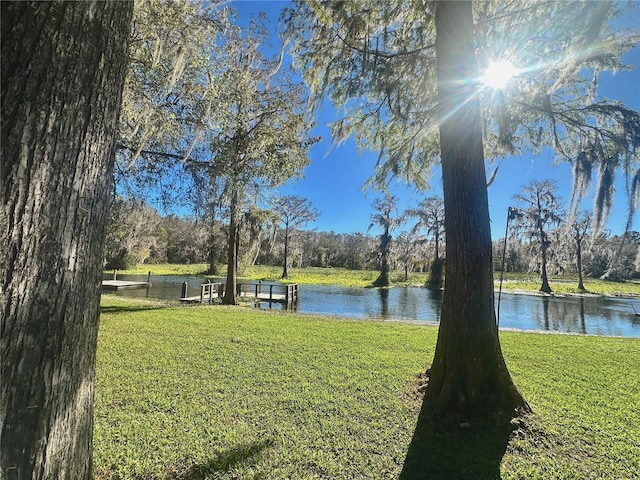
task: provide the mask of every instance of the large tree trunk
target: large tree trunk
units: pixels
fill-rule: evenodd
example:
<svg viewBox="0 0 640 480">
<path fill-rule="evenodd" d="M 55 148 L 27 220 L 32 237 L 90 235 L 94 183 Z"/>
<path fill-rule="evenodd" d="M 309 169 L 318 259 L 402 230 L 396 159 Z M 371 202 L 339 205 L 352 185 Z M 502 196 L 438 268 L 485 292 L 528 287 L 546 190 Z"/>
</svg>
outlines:
<svg viewBox="0 0 640 480">
<path fill-rule="evenodd" d="M 222 303 L 226 305 L 234 305 L 238 304 L 236 289 L 237 281 L 237 265 L 238 247 L 237 238 L 239 231 L 238 223 L 239 221 L 239 197 L 237 188 L 233 191 L 230 207 L 230 216 L 227 261 L 227 271 L 224 295 Z"/>
<path fill-rule="evenodd" d="M 118 117 L 127 62 L 127 45 L 133 2 L 1 2 L 2 52 L 1 68 L 2 136 L 0 271 L 2 286 L 0 297 L 2 370 L 0 416 L 1 434 L 0 477 L 8 479 L 87 479 L 92 477 L 93 386 L 105 225 L 112 192 L 112 175 Z"/>
<path fill-rule="evenodd" d="M 434 359 L 428 373 L 429 379 L 421 415 L 453 414 L 459 416 L 501 412 L 513 413 L 515 409 L 527 405 L 512 382 L 502 354 L 495 320 L 490 225 L 483 152 L 480 108 L 476 98 L 478 85 L 469 79 L 479 78 L 475 58 L 471 2 L 436 2 L 436 42 L 441 154 L 445 217 L 447 269 L 439 331 Z"/>
</svg>

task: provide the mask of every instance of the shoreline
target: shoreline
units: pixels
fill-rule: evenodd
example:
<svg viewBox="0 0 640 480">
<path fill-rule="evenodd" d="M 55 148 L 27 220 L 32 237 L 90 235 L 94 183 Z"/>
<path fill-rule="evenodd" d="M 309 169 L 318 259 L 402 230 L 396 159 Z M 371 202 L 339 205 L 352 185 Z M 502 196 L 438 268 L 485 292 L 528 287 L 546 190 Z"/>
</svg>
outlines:
<svg viewBox="0 0 640 480">
<path fill-rule="evenodd" d="M 521 280 L 517 279 L 507 279 L 502 282 L 502 292 L 521 295 L 542 296 L 547 296 L 559 298 L 568 297 L 579 297 L 592 298 L 596 297 L 613 298 L 627 298 L 631 299 L 640 298 L 640 294 L 639 283 L 634 281 L 624 282 L 605 282 L 598 280 L 594 280 L 591 287 L 597 290 L 609 288 L 613 290 L 618 286 L 629 285 L 630 289 L 639 291 L 624 291 L 623 287 L 620 292 L 596 292 L 587 290 L 586 292 L 570 291 L 555 291 L 550 294 L 538 291 L 538 287 L 532 288 L 518 288 L 518 284 L 523 283 L 530 287 L 538 282 L 529 278 Z M 296 275 L 292 274 L 288 282 L 282 282 L 280 278 L 271 280 L 260 274 L 252 274 L 238 279 L 253 281 L 262 280 L 266 282 L 281 283 L 297 283 L 301 285 L 326 286 L 331 286 L 353 288 L 382 288 L 374 287 L 370 284 L 340 282 L 337 276 L 337 282 L 317 281 L 313 278 L 303 278 L 296 281 Z M 152 265 L 145 266 L 145 274 L 135 271 L 122 270 L 117 274 L 138 276 L 147 275 L 151 271 L 152 277 L 178 276 L 197 277 L 207 278 L 207 275 L 173 271 L 171 272 L 153 273 Z M 417 283 L 414 278 L 413 282 L 398 282 L 384 288 L 391 288 L 412 287 L 427 288 L 423 282 Z M 564 280 L 551 279 L 552 288 L 570 285 L 572 290 L 576 290 L 577 280 Z M 499 280 L 494 280 L 494 292 L 499 292 Z M 114 271 L 103 271 L 103 276 L 111 276 Z M 590 280 L 584 281 L 589 286 Z M 608 286 L 602 289 L 602 285 Z"/>
</svg>

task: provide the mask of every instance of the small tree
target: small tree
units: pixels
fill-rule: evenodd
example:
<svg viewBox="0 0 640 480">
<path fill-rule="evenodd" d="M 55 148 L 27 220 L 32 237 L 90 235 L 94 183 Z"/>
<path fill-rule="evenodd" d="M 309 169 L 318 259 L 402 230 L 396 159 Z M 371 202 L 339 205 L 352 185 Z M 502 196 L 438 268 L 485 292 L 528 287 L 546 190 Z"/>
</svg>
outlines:
<svg viewBox="0 0 640 480">
<path fill-rule="evenodd" d="M 404 232 L 399 235 L 394 243 L 394 256 L 401 265 L 402 265 L 404 273 L 404 282 L 408 282 L 409 273 L 413 270 L 414 262 L 424 254 L 424 248 L 418 248 L 422 243 L 413 230 L 408 232 Z"/>
<path fill-rule="evenodd" d="M 524 231 L 524 235 L 531 241 L 538 242 L 540 246 L 541 262 L 541 284 L 540 291 L 547 293 L 552 291 L 548 281 L 547 268 L 547 251 L 551 245 L 548 233 L 548 228 L 558 224 L 562 221 L 561 204 L 559 199 L 556 195 L 557 185 L 554 181 L 547 180 L 543 181 L 532 181 L 530 185 L 523 187 L 523 193 L 513 197 L 519 204 L 517 219 L 518 225 Z"/>
<path fill-rule="evenodd" d="M 320 213 L 312 204 L 309 200 L 297 196 L 289 195 L 276 198 L 273 202 L 273 210 L 280 220 L 284 228 L 284 241 L 283 272 L 281 278 L 285 279 L 289 278 L 288 270 L 289 256 L 289 244 L 290 236 L 294 229 L 300 228 L 308 223 L 316 220 Z"/>
<path fill-rule="evenodd" d="M 371 222 L 368 228 L 369 231 L 376 224 L 382 231 L 378 251 L 380 271 L 380 275 L 372 284 L 377 287 L 384 287 L 389 286 L 390 282 L 389 275 L 390 267 L 389 263 L 392 239 L 391 232 L 404 222 L 404 218 L 397 215 L 396 203 L 398 198 L 388 193 L 383 198 L 379 198 L 374 201 L 372 205 L 377 212 L 371 216 Z"/>
<path fill-rule="evenodd" d="M 583 283 L 582 249 L 582 243 L 589 235 L 591 231 L 591 219 L 587 212 L 582 211 L 573 221 L 570 226 L 573 239 L 575 243 L 576 264 L 578 276 L 578 289 L 584 293 L 586 290 Z"/>
<path fill-rule="evenodd" d="M 442 286 L 442 276 L 444 263 L 439 254 L 439 245 L 444 235 L 444 203 L 442 199 L 434 195 L 423 200 L 416 209 L 411 209 L 406 212 L 407 215 L 418 218 L 418 221 L 413 228 L 414 233 L 424 229 L 428 238 L 432 238 L 434 243 L 434 259 L 430 267 L 430 274 L 427 286 L 438 288 Z"/>
</svg>

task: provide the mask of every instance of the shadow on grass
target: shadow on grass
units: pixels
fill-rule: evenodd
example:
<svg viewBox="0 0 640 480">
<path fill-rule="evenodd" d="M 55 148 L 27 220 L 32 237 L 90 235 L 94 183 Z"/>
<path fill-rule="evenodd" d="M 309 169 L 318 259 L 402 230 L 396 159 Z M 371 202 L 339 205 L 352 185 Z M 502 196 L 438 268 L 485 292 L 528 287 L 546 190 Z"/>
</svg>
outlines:
<svg viewBox="0 0 640 480">
<path fill-rule="evenodd" d="M 461 423 L 449 418 L 444 419 L 428 417 L 420 419 L 410 445 L 400 477 L 401 480 L 473 480 L 477 479 L 487 480 L 500 479 L 500 464 L 506 449 L 513 426 L 507 421 L 482 420 L 471 423 Z"/>
<path fill-rule="evenodd" d="M 175 480 L 203 480 L 210 477 L 217 472 L 228 472 L 236 465 L 245 463 L 258 455 L 264 450 L 273 445 L 272 440 L 263 440 L 261 441 L 243 444 L 236 446 L 206 461 L 192 465 L 185 472 L 176 473 L 168 478 Z"/>
<path fill-rule="evenodd" d="M 163 306 L 149 305 L 128 305 L 126 306 L 101 306 L 101 310 L 100 310 L 102 314 L 115 314 L 113 315 L 128 313 L 132 313 L 145 311 L 160 310 L 167 308 Z"/>
</svg>

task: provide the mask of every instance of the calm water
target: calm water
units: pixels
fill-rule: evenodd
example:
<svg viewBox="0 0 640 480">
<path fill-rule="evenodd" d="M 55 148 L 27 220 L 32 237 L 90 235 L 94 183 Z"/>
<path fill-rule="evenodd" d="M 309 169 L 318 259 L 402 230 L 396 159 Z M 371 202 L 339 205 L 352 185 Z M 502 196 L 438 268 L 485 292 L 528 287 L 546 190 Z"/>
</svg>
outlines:
<svg viewBox="0 0 640 480">
<path fill-rule="evenodd" d="M 635 315 L 633 308 L 640 312 L 640 299 L 617 298 L 545 297 L 502 293 L 500 310 L 500 328 L 632 337 L 640 337 L 640 318 Z M 297 312 L 363 319 L 367 318 L 432 323 L 438 323 L 442 293 L 418 287 L 401 287 L 385 290 L 329 286 L 301 285 Z M 201 283 L 205 281 L 203 277 L 185 276 L 152 277 L 152 287 L 148 289 L 127 290 L 119 291 L 116 295 L 176 300 L 180 297 L 183 282 L 187 281 L 190 295 L 198 295 Z M 117 279 L 145 281 L 147 276 L 119 275 Z M 272 308 L 284 308 L 278 304 L 274 304 Z M 261 308 L 269 308 L 268 304 L 262 303 Z"/>
</svg>

